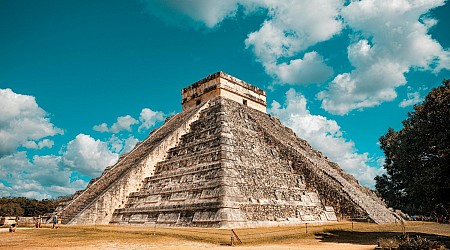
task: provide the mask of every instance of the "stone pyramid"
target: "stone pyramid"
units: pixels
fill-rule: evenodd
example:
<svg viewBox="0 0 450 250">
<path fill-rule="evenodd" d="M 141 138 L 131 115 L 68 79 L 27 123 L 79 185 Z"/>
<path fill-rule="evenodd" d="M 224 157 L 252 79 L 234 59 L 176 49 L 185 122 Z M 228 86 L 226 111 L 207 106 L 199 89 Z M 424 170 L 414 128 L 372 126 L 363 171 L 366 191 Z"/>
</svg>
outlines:
<svg viewBox="0 0 450 250">
<path fill-rule="evenodd" d="M 219 71 L 182 90 L 183 111 L 167 119 L 161 127 L 155 130 L 129 153 L 121 156 L 115 165 L 107 168 L 101 176 L 92 180 L 85 190 L 77 192 L 68 203 L 58 209 L 67 224 L 146 224 L 168 226 L 229 227 L 261 226 L 332 222 L 347 218 L 364 218 L 377 223 L 395 222 L 396 217 L 371 190 L 359 185 L 357 180 L 310 146 L 306 141 L 298 138 L 292 130 L 284 126 L 277 118 L 266 113 L 266 96 L 263 90 Z"/>
</svg>

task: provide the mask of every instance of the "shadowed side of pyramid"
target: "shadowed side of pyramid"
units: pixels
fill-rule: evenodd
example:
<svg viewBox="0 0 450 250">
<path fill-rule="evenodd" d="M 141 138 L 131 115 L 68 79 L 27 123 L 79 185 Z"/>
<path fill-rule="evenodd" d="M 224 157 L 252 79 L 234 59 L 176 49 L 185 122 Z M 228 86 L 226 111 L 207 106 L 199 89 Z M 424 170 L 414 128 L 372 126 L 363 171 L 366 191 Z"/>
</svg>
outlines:
<svg viewBox="0 0 450 250">
<path fill-rule="evenodd" d="M 354 177 L 346 173 L 335 163 L 331 162 L 319 152 L 315 150 L 304 140 L 297 137 L 290 128 L 285 127 L 276 117 L 263 113 L 228 100 L 224 100 L 228 108 L 228 120 L 234 135 L 235 144 L 234 158 L 238 159 L 236 165 L 244 169 L 240 172 L 243 179 L 241 187 L 250 199 L 252 194 L 259 193 L 258 187 L 269 186 L 269 190 L 263 192 L 266 197 L 253 197 L 252 202 L 241 206 L 250 214 L 254 211 L 265 211 L 266 219 L 272 219 L 278 209 L 273 208 L 273 212 L 267 212 L 267 201 L 261 203 L 259 199 L 267 200 L 274 206 L 291 207 L 276 220 L 289 219 L 293 217 L 306 222 L 308 217 L 315 221 L 324 220 L 320 209 L 327 211 L 334 211 L 338 217 L 348 217 L 367 218 L 376 223 L 387 223 L 396 221 L 396 217 L 372 191 L 365 187 L 360 186 Z M 311 212 L 311 216 L 300 216 L 313 208 L 307 204 L 308 198 L 305 194 L 312 192 L 310 196 L 311 200 L 315 200 L 314 195 L 318 198 L 316 211 Z M 261 172 L 256 176 L 252 173 L 244 174 L 245 170 L 253 172 L 257 169 Z M 301 215 L 294 216 L 294 210 Z M 297 179 L 300 184 L 295 185 L 295 179 Z M 302 192 L 299 187 L 307 190 Z M 250 164 L 252 168 L 245 168 Z M 253 180 L 254 186 L 250 184 Z M 288 175 L 290 179 L 286 179 Z"/>
</svg>

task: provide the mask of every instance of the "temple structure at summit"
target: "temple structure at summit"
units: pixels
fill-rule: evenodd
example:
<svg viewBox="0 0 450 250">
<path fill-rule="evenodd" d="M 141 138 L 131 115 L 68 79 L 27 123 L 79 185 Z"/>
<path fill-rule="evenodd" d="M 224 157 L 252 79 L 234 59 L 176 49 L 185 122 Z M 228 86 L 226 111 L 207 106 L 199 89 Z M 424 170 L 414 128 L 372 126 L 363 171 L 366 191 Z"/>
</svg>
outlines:
<svg viewBox="0 0 450 250">
<path fill-rule="evenodd" d="M 163 125 L 153 131 L 129 153 L 121 156 L 116 164 L 105 169 L 102 175 L 92 180 L 85 189 L 76 193 L 68 203 L 58 209 L 66 224 L 134 224 L 172 226 L 213 227 L 240 227 L 332 222 L 351 217 L 365 218 L 376 223 L 394 222 L 396 217 L 371 190 L 360 185 L 354 177 L 344 172 L 337 164 L 330 161 L 320 152 L 312 148 L 308 142 L 298 137 L 290 128 L 286 127 L 275 117 L 266 113 L 266 94 L 264 90 L 222 72 L 217 72 L 187 87 L 182 90 L 182 112 L 167 119 Z"/>
<path fill-rule="evenodd" d="M 182 107 L 184 111 L 219 96 L 232 100 L 262 112 L 266 112 L 266 94 L 264 90 L 222 72 L 217 72 L 187 87 L 182 90 Z"/>
</svg>

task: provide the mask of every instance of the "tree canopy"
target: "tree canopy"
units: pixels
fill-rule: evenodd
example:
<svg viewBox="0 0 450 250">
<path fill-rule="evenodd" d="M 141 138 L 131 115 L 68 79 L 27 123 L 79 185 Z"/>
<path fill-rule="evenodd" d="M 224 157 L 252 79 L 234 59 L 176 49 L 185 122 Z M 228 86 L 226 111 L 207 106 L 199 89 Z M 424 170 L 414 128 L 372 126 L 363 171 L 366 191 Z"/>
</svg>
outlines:
<svg viewBox="0 0 450 250">
<path fill-rule="evenodd" d="M 40 215 L 43 215 L 47 213 L 52 213 L 58 205 L 58 200 L 49 200 L 45 199 L 41 201 L 20 197 L 18 198 L 0 198 L 0 216 L 24 216 L 28 217 Z"/>
<path fill-rule="evenodd" d="M 397 132 L 391 128 L 380 139 L 380 146 L 385 154 L 384 168 L 387 173 L 376 177 L 376 189 L 385 200 L 389 206 L 400 209 L 411 214 L 428 214 L 435 213 L 446 214 L 450 213 L 450 104 L 450 80 L 444 80 L 441 86 L 433 89 L 426 97 L 423 103 L 414 106 L 414 110 L 408 113 L 408 118 L 402 122 L 403 128 Z"/>
</svg>

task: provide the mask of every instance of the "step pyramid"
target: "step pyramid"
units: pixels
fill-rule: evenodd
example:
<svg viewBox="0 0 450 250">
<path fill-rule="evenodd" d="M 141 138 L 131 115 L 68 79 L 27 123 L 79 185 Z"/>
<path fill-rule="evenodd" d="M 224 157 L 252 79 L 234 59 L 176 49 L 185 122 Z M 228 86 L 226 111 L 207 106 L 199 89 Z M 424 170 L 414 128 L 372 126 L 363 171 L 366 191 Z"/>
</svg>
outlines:
<svg viewBox="0 0 450 250">
<path fill-rule="evenodd" d="M 106 169 L 100 177 L 93 179 L 86 189 L 76 193 L 69 202 L 58 209 L 66 224 L 144 224 L 168 226 L 225 227 L 265 226 L 332 222 L 347 218 L 363 218 L 378 223 L 395 222 L 396 217 L 370 189 L 360 186 L 354 177 L 346 173 L 335 163 L 331 162 L 321 153 L 313 149 L 306 141 L 299 138 L 291 129 L 286 127 L 275 117 L 265 113 L 265 91 L 222 72 L 218 72 L 182 90 L 183 111 L 167 119 L 161 127 L 155 130 L 129 153 L 121 157 L 115 165 Z"/>
</svg>

